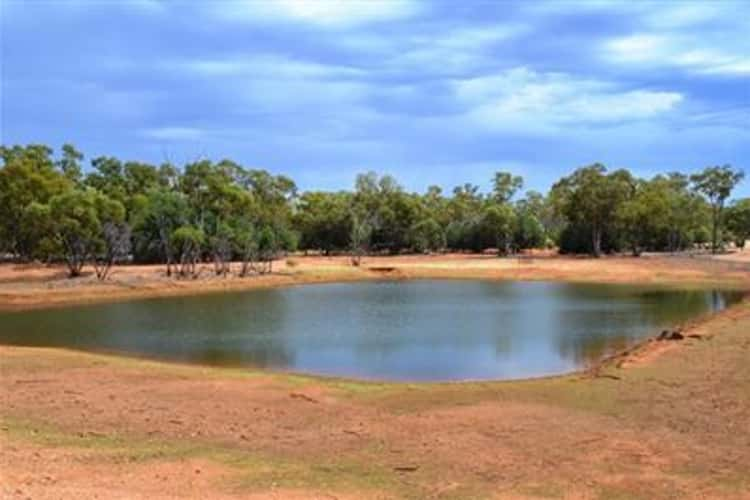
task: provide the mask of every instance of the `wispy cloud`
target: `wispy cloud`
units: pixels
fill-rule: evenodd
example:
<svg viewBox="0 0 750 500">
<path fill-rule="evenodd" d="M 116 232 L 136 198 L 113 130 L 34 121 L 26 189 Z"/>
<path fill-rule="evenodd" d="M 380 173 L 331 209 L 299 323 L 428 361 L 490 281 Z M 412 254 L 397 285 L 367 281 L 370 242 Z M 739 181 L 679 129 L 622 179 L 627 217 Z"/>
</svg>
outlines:
<svg viewBox="0 0 750 500">
<path fill-rule="evenodd" d="M 476 123 L 493 130 L 520 130 L 544 132 L 551 132 L 563 127 L 613 123 L 626 121 L 648 119 L 671 110 L 683 100 L 683 96 L 676 92 L 635 89 L 622 89 L 610 82 L 582 78 L 560 73 L 538 73 L 522 67 L 487 76 L 455 81 L 455 96 L 467 106 L 466 117 Z"/>
<path fill-rule="evenodd" d="M 479 67 L 492 64 L 494 60 L 492 50 L 503 42 L 517 37 L 529 31 L 528 26 L 521 24 L 495 24 L 493 25 L 446 30 L 429 35 L 414 35 L 395 39 L 388 48 L 390 53 L 384 63 L 385 69 L 437 74 L 449 74 L 464 73 L 475 70 Z"/>
<path fill-rule="evenodd" d="M 689 1 L 609 0 L 463 3 L 460 7 L 442 0 L 122 0 L 16 1 L 3 2 L 3 140 L 10 142 L 75 142 L 82 150 L 162 161 L 163 150 L 188 159 L 194 154 L 224 157 L 289 173 L 311 186 L 339 188 L 364 169 L 390 169 L 409 184 L 429 183 L 448 184 L 465 179 L 484 182 L 493 169 L 518 166 L 538 189 L 563 172 L 557 168 L 598 160 L 634 167 L 691 168 L 694 162 L 740 163 L 749 156 L 747 90 L 750 79 L 750 9 L 746 0 Z"/>
<path fill-rule="evenodd" d="M 166 141 L 194 141 L 202 138 L 207 134 L 202 129 L 189 127 L 177 126 L 169 126 L 165 127 L 149 128 L 141 131 L 141 135 L 148 138 Z"/>
<path fill-rule="evenodd" d="M 696 40 L 693 36 L 679 35 L 657 35 L 646 33 L 641 33 L 623 37 L 613 38 L 605 42 L 602 49 L 602 56 L 608 62 L 616 64 L 641 65 L 657 68 L 676 67 L 695 73 L 733 76 L 750 75 L 750 55 L 746 52 L 733 52 L 731 47 L 726 48 L 710 43 L 705 35 Z M 738 39 L 739 44 L 744 43 Z"/>
<path fill-rule="evenodd" d="M 727 9 L 732 9 L 733 2 L 725 0 L 712 2 L 684 1 L 662 2 L 651 3 L 645 2 L 628 2 L 633 7 L 640 7 L 639 12 L 645 26 L 656 29 L 669 29 L 687 27 L 708 23 L 720 18 Z"/>
<path fill-rule="evenodd" d="M 241 0 L 219 1 L 210 3 L 210 11 L 218 18 L 228 21 L 257 23 L 296 22 L 326 28 L 347 28 L 370 23 L 388 21 L 410 17 L 423 10 L 425 4 L 412 0 Z"/>
<path fill-rule="evenodd" d="M 711 22 L 726 16 L 727 10 L 741 9 L 743 1 L 735 0 L 707 1 L 669 1 L 647 0 L 638 1 L 626 0 L 589 0 L 572 3 L 556 0 L 530 2 L 524 6 L 524 10 L 531 15 L 566 16 L 574 16 L 583 13 L 590 14 L 609 15 L 628 18 L 645 27 L 654 28 L 676 28 L 692 26 Z"/>
<path fill-rule="evenodd" d="M 171 70 L 186 71 L 195 75 L 210 78 L 231 76 L 236 77 L 249 77 L 258 79 L 279 78 L 290 79 L 351 78 L 363 76 L 364 72 L 360 69 L 343 65 L 318 63 L 314 61 L 298 59 L 276 54 L 251 54 L 253 55 L 223 56 L 212 58 L 206 58 L 188 59 L 173 61 L 166 64 Z"/>
</svg>

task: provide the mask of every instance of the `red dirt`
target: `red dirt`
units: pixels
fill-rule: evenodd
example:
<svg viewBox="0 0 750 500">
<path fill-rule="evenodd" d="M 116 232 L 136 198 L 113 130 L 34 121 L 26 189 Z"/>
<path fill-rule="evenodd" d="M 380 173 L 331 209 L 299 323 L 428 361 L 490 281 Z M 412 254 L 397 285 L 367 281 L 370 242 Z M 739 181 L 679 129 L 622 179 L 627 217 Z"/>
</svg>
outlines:
<svg viewBox="0 0 750 500">
<path fill-rule="evenodd" d="M 712 284 L 750 288 L 750 266 L 746 262 L 701 258 L 650 256 L 641 258 L 613 257 L 594 259 L 534 254 L 511 258 L 499 258 L 488 255 L 449 254 L 429 256 L 368 257 L 359 268 L 351 267 L 348 257 L 295 257 L 274 263 L 275 274 L 242 278 L 213 276 L 210 265 L 205 265 L 200 278 L 179 280 L 165 277 L 163 266 L 119 266 L 107 281 L 99 282 L 92 274 L 76 279 L 66 279 L 65 268 L 58 266 L 0 264 L 0 309 L 43 307 L 81 302 L 94 302 L 272 287 L 322 282 L 381 279 L 446 278 L 589 281 L 599 282 L 650 284 Z"/>
<path fill-rule="evenodd" d="M 598 368 L 596 377 L 578 375 L 528 381 L 449 384 L 378 384 L 168 364 L 52 349 L 0 347 L 1 449 L 0 495 L 7 498 L 535 498 L 750 498 L 750 362 L 750 303 L 746 302 L 714 317 L 695 322 L 682 333 L 702 336 L 677 342 L 652 342 Z M 589 279 L 639 281 L 647 275 L 703 282 L 719 277 L 738 285 L 749 278 L 732 268 L 717 274 L 713 261 L 683 268 L 668 259 L 604 259 L 600 260 L 544 259 L 529 276 L 574 276 L 589 269 Z M 525 274 L 500 259 L 456 257 L 385 258 L 377 264 L 396 267 L 408 277 L 435 275 L 450 262 L 446 276 L 514 277 Z M 297 278 L 315 275 L 304 267 L 339 261 L 311 257 L 296 266 Z M 14 284 L 17 271 L 4 268 L 2 274 Z M 157 270 L 127 270 L 137 277 Z M 88 293 L 100 286 L 94 283 L 80 286 Z M 56 272 L 34 269 L 35 276 Z"/>
</svg>

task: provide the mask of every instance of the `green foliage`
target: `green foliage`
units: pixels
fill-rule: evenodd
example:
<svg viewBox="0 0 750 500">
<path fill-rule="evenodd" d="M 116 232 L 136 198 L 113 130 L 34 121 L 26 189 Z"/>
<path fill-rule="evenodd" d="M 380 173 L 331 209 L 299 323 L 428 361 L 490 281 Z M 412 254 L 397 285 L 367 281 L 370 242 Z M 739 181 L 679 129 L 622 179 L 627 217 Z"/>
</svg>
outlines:
<svg viewBox="0 0 750 500">
<path fill-rule="evenodd" d="M 365 254 L 369 248 L 372 236 L 372 226 L 365 220 L 355 213 L 352 220 L 352 227 L 350 235 L 352 258 L 352 264 L 359 266 L 363 254 Z"/>
<path fill-rule="evenodd" d="M 82 171 L 80 162 L 83 160 L 84 156 L 70 144 L 64 144 L 62 148 L 63 157 L 56 163 L 62 172 L 62 174 L 74 184 L 79 184 L 82 179 Z"/>
<path fill-rule="evenodd" d="M 514 247 L 518 250 L 534 248 L 541 248 L 545 247 L 547 239 L 544 227 L 537 217 L 532 212 L 524 210 L 518 210 L 516 217 L 516 221 L 513 242 Z"/>
<path fill-rule="evenodd" d="M 553 186 L 551 196 L 555 199 L 556 208 L 568 223 L 568 232 L 578 234 L 585 231 L 590 233 L 589 241 L 574 239 L 583 246 L 566 249 L 561 243 L 561 250 L 577 252 L 584 251 L 598 257 L 608 247 L 617 247 L 617 242 L 611 238 L 605 239 L 606 235 L 616 234 L 616 215 L 620 205 L 633 196 L 635 180 L 629 172 L 622 169 L 608 174 L 606 167 L 600 164 L 594 164 L 579 169 L 569 176 L 562 179 Z"/>
<path fill-rule="evenodd" d="M 172 240 L 175 246 L 181 254 L 191 251 L 193 249 L 200 249 L 205 243 L 206 238 L 202 230 L 193 226 L 185 225 L 187 226 L 181 226 L 172 232 Z"/>
<path fill-rule="evenodd" d="M 86 185 L 95 189 L 113 199 L 115 199 L 125 204 L 127 197 L 126 180 L 125 180 L 123 167 L 121 161 L 113 157 L 102 157 L 93 158 L 91 164 L 94 171 L 87 175 L 85 182 Z"/>
<path fill-rule="evenodd" d="M 100 193 L 91 189 L 74 189 L 53 197 L 50 201 L 50 213 L 52 217 L 52 226 L 53 234 L 62 250 L 71 277 L 79 276 L 87 260 L 100 250 L 102 243 L 101 237 L 102 225 L 98 208 L 105 204 Z"/>
<path fill-rule="evenodd" d="M 30 216 L 29 208 L 31 204 L 47 204 L 51 198 L 64 192 L 72 187 L 70 182 L 56 167 L 51 158 L 52 150 L 43 145 L 30 145 L 26 146 L 0 147 L 0 157 L 3 163 L 0 173 L 0 251 L 11 253 L 23 259 L 27 259 L 39 254 L 39 246 L 43 244 L 41 240 L 44 232 Z"/>
<path fill-rule="evenodd" d="M 620 233 L 635 257 L 639 255 L 647 244 L 650 237 L 669 228 L 666 219 L 669 212 L 668 198 L 664 196 L 659 184 L 646 182 L 639 182 L 634 187 L 633 193 L 618 206 L 615 214 L 620 226 Z"/>
<path fill-rule="evenodd" d="M 712 231 L 711 235 L 712 249 L 714 253 L 718 250 L 719 244 L 721 240 L 722 218 L 725 201 L 728 199 L 733 189 L 744 177 L 744 172 L 734 169 L 729 165 L 708 167 L 698 174 L 691 176 L 691 180 L 694 184 L 695 190 L 705 196 L 708 200 L 712 209 Z"/>
<path fill-rule="evenodd" d="M 409 232 L 410 236 L 410 243 L 413 250 L 417 252 L 436 252 L 442 250 L 446 245 L 446 236 L 444 231 L 436 220 L 429 218 L 416 223 L 411 227 Z"/>
<path fill-rule="evenodd" d="M 167 189 L 158 189 L 150 192 L 140 210 L 133 215 L 135 240 L 135 260 L 139 262 L 159 261 L 167 263 L 167 275 L 171 275 L 171 265 L 176 257 L 172 242 L 172 235 L 177 228 L 185 225 L 191 216 L 187 198 L 182 193 Z"/>
<path fill-rule="evenodd" d="M 513 241 L 512 237 L 516 222 L 516 216 L 511 206 L 507 204 L 491 204 L 485 208 L 480 224 L 480 229 L 483 236 L 483 241 L 487 242 L 492 241 L 497 249 L 498 254 L 506 254 L 510 253 Z"/>
<path fill-rule="evenodd" d="M 750 198 L 745 198 L 737 201 L 728 207 L 726 214 L 726 225 L 731 235 L 733 240 L 738 247 L 744 248 L 747 240 L 750 239 Z"/>
<path fill-rule="evenodd" d="M 496 172 L 493 183 L 493 195 L 497 203 L 502 204 L 509 203 L 513 197 L 523 186 L 523 178 L 519 176 L 513 176 L 512 174 L 505 172 Z"/>
<path fill-rule="evenodd" d="M 201 229 L 191 225 L 185 225 L 179 227 L 173 231 L 170 238 L 172 247 L 174 248 L 179 260 L 179 274 L 184 277 L 189 276 L 195 277 L 197 273 L 197 264 L 206 241 L 206 237 L 204 233 Z"/>
<path fill-rule="evenodd" d="M 329 193 L 316 191 L 304 193 L 300 198 L 294 218 L 294 224 L 300 235 L 300 244 L 302 248 L 321 250 L 327 254 L 333 251 L 339 251 L 346 250 L 349 244 L 349 236 L 352 230 L 351 195 L 347 193 Z"/>
<path fill-rule="evenodd" d="M 556 244 L 562 252 L 600 253 L 628 250 L 637 255 L 646 250 L 678 251 L 711 239 L 714 248 L 731 237 L 741 245 L 748 236 L 749 203 L 745 200 L 723 208 L 743 174 L 727 166 L 709 168 L 691 177 L 676 173 L 637 180 L 627 170 L 608 171 L 601 163 L 580 168 L 556 183 L 547 196 L 532 191 L 518 198 L 524 179 L 502 171 L 487 179 L 486 192 L 471 183 L 461 185 L 446 194 L 439 186 L 430 186 L 423 195 L 407 191 L 391 176 L 370 172 L 357 176 L 353 192 L 307 192 L 299 195 L 292 179 L 257 169 L 248 169 L 232 161 L 199 160 L 180 167 L 167 163 L 158 166 L 104 156 L 94 158 L 87 173 L 82 163 L 84 155 L 67 143 L 56 160 L 51 149 L 42 145 L 0 147 L 0 251 L 15 258 L 68 262 L 72 276 L 79 274 L 86 263 L 92 263 L 102 280 L 114 263 L 124 260 L 165 263 L 168 276 L 175 267 L 181 276 L 196 276 L 200 264 L 213 262 L 217 275 L 232 273 L 232 261 L 240 261 L 239 275 L 271 272 L 273 260 L 290 251 L 352 252 L 355 264 L 367 253 L 431 252 L 443 250 L 480 252 L 495 247 L 501 255 Z"/>
</svg>

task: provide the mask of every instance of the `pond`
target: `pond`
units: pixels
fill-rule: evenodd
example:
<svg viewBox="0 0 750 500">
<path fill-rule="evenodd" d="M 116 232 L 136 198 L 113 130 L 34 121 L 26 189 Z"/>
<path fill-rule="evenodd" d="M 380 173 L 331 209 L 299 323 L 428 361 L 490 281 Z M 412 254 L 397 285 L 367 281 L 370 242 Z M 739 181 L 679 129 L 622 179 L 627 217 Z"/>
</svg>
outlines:
<svg viewBox="0 0 750 500">
<path fill-rule="evenodd" d="M 578 369 L 659 330 L 704 313 L 716 311 L 742 299 L 739 292 L 712 290 L 685 291 L 637 286 L 539 282 L 426 280 L 313 285 L 242 292 L 0 313 L 0 343 L 31 346 L 49 346 L 121 353 L 200 364 L 257 367 L 317 374 L 372 379 L 426 381 L 524 378 L 563 373 Z"/>
</svg>

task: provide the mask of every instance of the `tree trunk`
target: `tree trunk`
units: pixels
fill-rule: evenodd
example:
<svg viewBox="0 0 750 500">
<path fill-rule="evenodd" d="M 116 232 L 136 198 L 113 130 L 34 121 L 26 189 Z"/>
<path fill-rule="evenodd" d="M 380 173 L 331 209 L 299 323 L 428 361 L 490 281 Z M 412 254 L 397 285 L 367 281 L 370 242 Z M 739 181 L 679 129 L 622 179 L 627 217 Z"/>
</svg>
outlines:
<svg viewBox="0 0 750 500">
<path fill-rule="evenodd" d="M 715 206 L 713 213 L 712 236 L 712 254 L 716 254 L 718 249 L 718 234 L 719 216 L 719 212 Z"/>
<path fill-rule="evenodd" d="M 640 257 L 641 253 L 638 243 L 634 241 L 631 244 L 632 257 Z"/>
<path fill-rule="evenodd" d="M 593 256 L 597 258 L 601 256 L 601 246 L 602 232 L 600 228 L 595 225 L 592 230 L 592 248 Z"/>
</svg>

